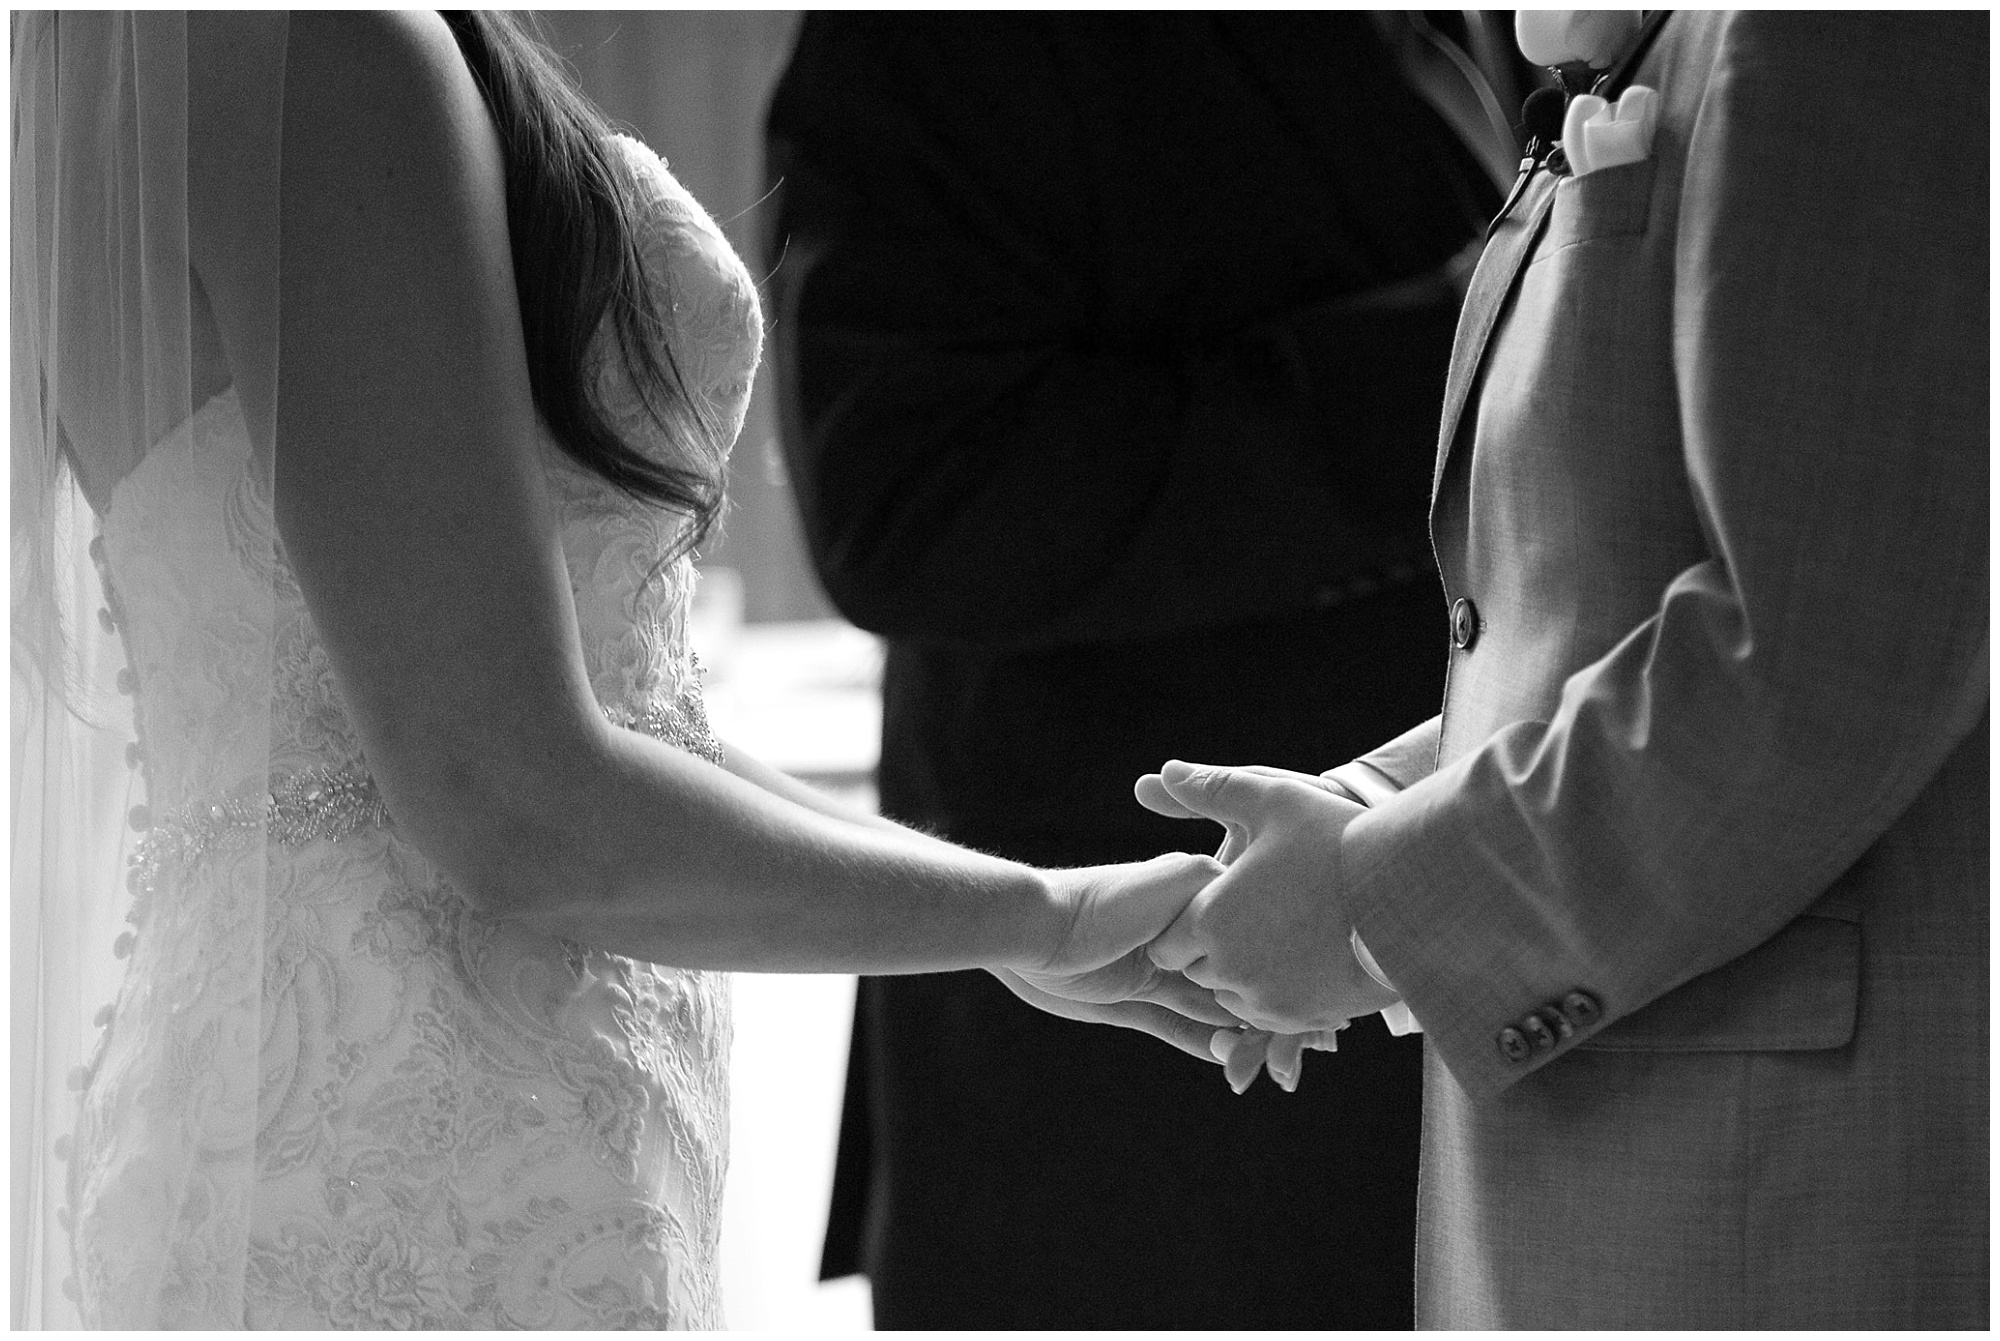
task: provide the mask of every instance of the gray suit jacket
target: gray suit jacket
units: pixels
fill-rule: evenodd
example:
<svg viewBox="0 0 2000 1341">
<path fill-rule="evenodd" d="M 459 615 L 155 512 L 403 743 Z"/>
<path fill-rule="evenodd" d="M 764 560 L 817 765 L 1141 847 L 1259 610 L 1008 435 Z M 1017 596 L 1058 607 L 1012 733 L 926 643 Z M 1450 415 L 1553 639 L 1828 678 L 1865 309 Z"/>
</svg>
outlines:
<svg viewBox="0 0 2000 1341">
<path fill-rule="evenodd" d="M 1342 854 L 1362 937 L 1426 1028 L 1428 1056 L 1418 1284 L 1420 1323 L 1454 1327 L 1983 1327 L 1987 1316 L 1988 793 L 1987 20 L 1983 15 L 1684 13 L 1669 18 L 1631 77 L 1662 95 L 1651 157 L 1579 178 L 1539 173 L 1494 232 L 1461 316 L 1440 442 L 1432 530 L 1457 634 L 1443 714 L 1367 758 L 1407 789 L 1349 826 Z"/>
</svg>

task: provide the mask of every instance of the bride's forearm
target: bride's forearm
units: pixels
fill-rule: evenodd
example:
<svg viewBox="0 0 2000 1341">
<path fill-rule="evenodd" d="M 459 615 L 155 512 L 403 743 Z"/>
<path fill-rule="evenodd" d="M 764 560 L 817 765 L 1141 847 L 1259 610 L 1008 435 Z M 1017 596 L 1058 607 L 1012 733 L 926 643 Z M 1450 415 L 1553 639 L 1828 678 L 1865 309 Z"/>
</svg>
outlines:
<svg viewBox="0 0 2000 1341">
<path fill-rule="evenodd" d="M 806 805 L 785 795 L 803 784 L 765 786 L 776 770 L 745 766 L 749 780 L 633 733 L 608 730 L 595 748 L 505 779 L 493 777 L 437 823 L 404 825 L 476 903 L 513 921 L 615 953 L 677 966 L 765 971 L 892 973 L 1040 964 L 1063 938 L 1065 916 L 1049 879 L 1030 867 L 950 846 L 826 798 Z"/>
<path fill-rule="evenodd" d="M 828 817 L 899 836 L 913 842 L 949 846 L 933 836 L 831 795 L 725 742 L 721 766 L 736 776 L 775 795 Z"/>
</svg>

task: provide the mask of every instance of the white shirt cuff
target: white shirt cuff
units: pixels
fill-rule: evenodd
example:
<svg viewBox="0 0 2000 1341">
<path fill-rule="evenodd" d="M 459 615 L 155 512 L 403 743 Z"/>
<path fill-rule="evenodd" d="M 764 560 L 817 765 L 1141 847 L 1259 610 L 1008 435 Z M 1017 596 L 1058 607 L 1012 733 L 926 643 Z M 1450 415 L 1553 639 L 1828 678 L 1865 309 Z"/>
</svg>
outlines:
<svg viewBox="0 0 2000 1341">
<path fill-rule="evenodd" d="M 1377 770 L 1357 760 L 1321 775 L 1330 777 L 1361 797 L 1363 805 L 1372 805 L 1397 793 L 1394 784 Z M 1392 1036 L 1403 1036 L 1422 1032 L 1422 1027 L 1404 1002 L 1399 1001 L 1380 1011 L 1385 1024 Z M 1389 991 L 1396 991 L 1363 942 L 1357 928 L 1351 932 L 1350 943 L 1357 962 L 1372 979 Z"/>
</svg>

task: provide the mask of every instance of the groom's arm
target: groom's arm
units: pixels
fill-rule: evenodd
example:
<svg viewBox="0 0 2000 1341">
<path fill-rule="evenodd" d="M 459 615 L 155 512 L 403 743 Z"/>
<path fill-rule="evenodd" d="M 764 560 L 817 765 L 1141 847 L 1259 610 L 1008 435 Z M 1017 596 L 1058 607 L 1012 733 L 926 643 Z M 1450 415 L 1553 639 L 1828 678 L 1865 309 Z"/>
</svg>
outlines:
<svg viewBox="0 0 2000 1341">
<path fill-rule="evenodd" d="M 1607 1024 L 1763 944 L 1822 896 L 1906 810 L 1987 709 L 1987 494 L 1984 150 L 1957 153 L 1923 129 L 1942 114 L 1894 95 L 1884 61 L 1921 69 L 1898 19 L 1856 42 L 1854 32 L 1767 15 L 1739 19 L 1687 155 L 1672 319 L 1686 482 L 1711 553 L 1664 589 L 1652 617 L 1568 681 L 1549 721 L 1522 721 L 1347 825 L 1340 845 L 1347 907 L 1378 962 L 1421 1017 L 1446 1067 L 1475 1096 L 1504 1088 L 1561 1050 L 1510 1063 L 1496 1047 L 1496 1029 L 1534 1007 L 1589 987 Z M 1801 132 L 1842 147 L 1800 168 Z"/>
<path fill-rule="evenodd" d="M 1371 807 L 1387 803 L 1404 790 L 1435 772 L 1442 719 L 1441 715 L 1433 717 L 1374 750 L 1319 775 L 1338 785 L 1356 802 Z M 1423 1031 L 1422 1027 L 1405 1000 L 1380 1012 L 1391 1035 L 1402 1036 Z M 1356 930 L 1350 937 L 1351 951 L 1368 975 L 1387 989 L 1396 988 Z"/>
<path fill-rule="evenodd" d="M 1399 789 L 1409 788 L 1436 771 L 1442 715 L 1431 718 L 1381 746 L 1359 757 L 1358 762 L 1383 775 Z"/>
<path fill-rule="evenodd" d="M 1347 763 L 1325 771 L 1319 776 L 1338 783 L 1360 803 L 1374 805 L 1430 776 L 1436 769 L 1442 717 L 1434 716 L 1392 740 Z"/>
</svg>

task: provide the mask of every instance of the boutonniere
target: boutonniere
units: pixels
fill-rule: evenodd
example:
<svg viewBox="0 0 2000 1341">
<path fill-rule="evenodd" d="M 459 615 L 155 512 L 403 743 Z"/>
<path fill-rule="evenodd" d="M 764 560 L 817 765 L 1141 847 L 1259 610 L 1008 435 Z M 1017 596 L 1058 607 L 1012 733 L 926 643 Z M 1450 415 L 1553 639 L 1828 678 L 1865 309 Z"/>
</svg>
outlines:
<svg viewBox="0 0 2000 1341">
<path fill-rule="evenodd" d="M 1628 52 L 1644 27 L 1643 11 L 1521 10 L 1516 15 L 1516 38 L 1523 55 L 1532 63 L 1553 68 L 1569 96 L 1563 114 L 1560 141 L 1567 167 L 1577 178 L 1607 168 L 1643 161 L 1649 156 L 1659 103 L 1653 88 L 1631 85 L 1614 102 L 1585 91 Z"/>
<path fill-rule="evenodd" d="M 1629 86 L 1614 103 L 1590 93 L 1574 96 L 1566 107 L 1562 147 L 1572 173 L 1579 178 L 1599 170 L 1640 162 L 1649 157 L 1657 112 L 1657 97 L 1654 89 L 1640 85 Z"/>
<path fill-rule="evenodd" d="M 1643 24 L 1643 11 L 1591 10 L 1520 10 L 1516 16 L 1516 40 L 1525 58 L 1532 64 L 1555 68 L 1560 72 L 1586 78 L 1609 68 L 1636 38 Z"/>
</svg>

